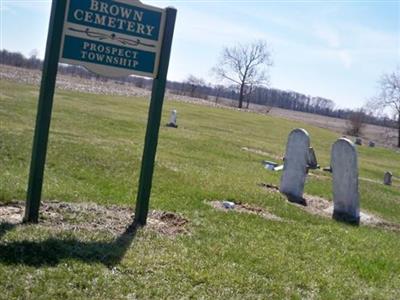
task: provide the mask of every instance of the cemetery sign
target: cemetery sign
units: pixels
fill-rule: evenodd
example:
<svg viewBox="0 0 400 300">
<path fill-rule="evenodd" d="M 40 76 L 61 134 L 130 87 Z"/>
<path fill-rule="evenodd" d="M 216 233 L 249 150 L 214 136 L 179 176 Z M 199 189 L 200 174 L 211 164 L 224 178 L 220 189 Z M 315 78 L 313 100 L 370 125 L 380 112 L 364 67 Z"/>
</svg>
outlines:
<svg viewBox="0 0 400 300">
<path fill-rule="evenodd" d="M 39 96 L 27 194 L 24 222 L 38 223 L 49 132 L 58 65 L 59 62 L 82 65 L 94 73 L 110 77 L 120 77 L 133 74 L 153 78 L 153 82 L 139 183 L 135 213 L 135 223 L 142 226 L 146 224 L 155 160 L 162 109 L 165 93 L 171 49 L 177 10 L 171 7 L 163 9 L 142 4 L 139 0 L 52 0 L 52 6 Z"/>
<path fill-rule="evenodd" d="M 120 77 L 133 74 L 155 78 L 157 74 L 164 28 L 165 10 L 143 4 L 136 0 L 92 0 L 88 1 L 76 0 L 67 0 L 67 5 L 65 17 L 60 55 L 60 62 L 82 65 L 96 74 L 112 77 Z"/>
</svg>

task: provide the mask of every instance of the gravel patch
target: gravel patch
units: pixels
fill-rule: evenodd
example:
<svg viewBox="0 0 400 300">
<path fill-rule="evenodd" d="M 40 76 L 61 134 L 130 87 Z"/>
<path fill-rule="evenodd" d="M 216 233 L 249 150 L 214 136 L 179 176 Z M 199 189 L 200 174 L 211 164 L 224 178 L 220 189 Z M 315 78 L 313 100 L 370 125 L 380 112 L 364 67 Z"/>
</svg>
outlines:
<svg viewBox="0 0 400 300">
<path fill-rule="evenodd" d="M 242 213 L 253 214 L 257 215 L 265 219 L 275 221 L 283 221 L 283 219 L 267 211 L 266 209 L 252 205 L 240 202 L 233 202 L 235 206 L 231 207 L 226 207 L 225 202 L 226 201 L 222 201 L 217 200 L 213 201 L 206 201 L 207 204 L 218 210 L 226 212 L 232 212 L 230 211 Z"/>
</svg>

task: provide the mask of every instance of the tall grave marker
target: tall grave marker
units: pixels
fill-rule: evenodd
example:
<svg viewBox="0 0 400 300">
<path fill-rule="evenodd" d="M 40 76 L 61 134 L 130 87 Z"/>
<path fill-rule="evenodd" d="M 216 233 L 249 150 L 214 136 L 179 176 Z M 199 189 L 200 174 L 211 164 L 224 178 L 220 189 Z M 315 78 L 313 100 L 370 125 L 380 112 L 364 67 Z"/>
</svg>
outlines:
<svg viewBox="0 0 400 300">
<path fill-rule="evenodd" d="M 293 202 L 304 204 L 303 194 L 305 182 L 307 174 L 309 162 L 310 141 L 309 134 L 303 129 L 297 129 L 293 130 L 289 135 L 286 148 L 283 172 L 281 177 L 280 186 L 280 192 L 288 196 L 288 199 Z"/>
<path fill-rule="evenodd" d="M 94 73 L 111 77 L 119 77 L 134 74 L 154 78 L 149 112 L 138 192 L 135 218 L 135 222 L 140 225 L 146 224 L 158 136 L 173 34 L 177 10 L 173 8 L 162 9 L 144 4 L 137 0 L 53 0 L 39 98 L 27 197 L 24 222 L 37 222 L 38 220 L 45 162 L 52 107 L 57 71 L 58 62 L 82 65 Z"/>
<path fill-rule="evenodd" d="M 358 162 L 356 149 L 354 144 L 349 140 L 345 138 L 340 138 L 333 144 L 331 152 L 331 166 L 333 177 L 333 202 L 334 206 L 333 217 L 334 219 L 354 224 L 359 224 L 360 218 L 359 200 L 358 181 Z"/>
</svg>

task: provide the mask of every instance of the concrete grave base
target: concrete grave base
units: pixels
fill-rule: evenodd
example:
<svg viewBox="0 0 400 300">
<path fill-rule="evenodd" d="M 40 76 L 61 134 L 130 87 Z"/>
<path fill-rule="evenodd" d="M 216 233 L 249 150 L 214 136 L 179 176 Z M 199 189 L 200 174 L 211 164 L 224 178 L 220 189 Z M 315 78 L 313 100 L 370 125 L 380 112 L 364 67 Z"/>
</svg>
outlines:
<svg viewBox="0 0 400 300">
<path fill-rule="evenodd" d="M 287 198 L 289 202 L 295 203 L 306 206 L 307 205 L 306 200 L 302 197 L 297 196 L 295 195 L 284 193 L 283 193 Z"/>
<path fill-rule="evenodd" d="M 347 212 L 335 211 L 334 209 L 332 217 L 334 220 L 346 223 L 353 225 L 359 225 L 360 223 L 360 217 L 355 217 L 354 215 L 346 213 Z"/>
</svg>

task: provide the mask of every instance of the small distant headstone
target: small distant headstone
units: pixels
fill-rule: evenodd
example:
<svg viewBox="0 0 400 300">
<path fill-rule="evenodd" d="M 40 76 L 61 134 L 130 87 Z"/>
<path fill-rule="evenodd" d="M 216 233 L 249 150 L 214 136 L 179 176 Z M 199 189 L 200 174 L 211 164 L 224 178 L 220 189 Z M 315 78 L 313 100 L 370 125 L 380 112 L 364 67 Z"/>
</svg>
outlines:
<svg viewBox="0 0 400 300">
<path fill-rule="evenodd" d="M 280 192 L 288 196 L 289 201 L 304 204 L 303 193 L 307 174 L 309 158 L 310 139 L 308 133 L 303 129 L 294 129 L 289 135 L 285 155 L 283 170 L 280 183 Z"/>
<path fill-rule="evenodd" d="M 355 143 L 355 144 L 360 145 L 362 145 L 362 139 L 360 138 L 356 138 Z"/>
<path fill-rule="evenodd" d="M 385 171 L 384 178 L 384 185 L 390 185 L 388 186 L 392 185 L 392 176 L 393 176 L 391 172 L 387 171 L 386 173 Z"/>
<path fill-rule="evenodd" d="M 308 156 L 308 168 L 311 169 L 318 169 L 319 167 L 316 156 L 315 152 L 313 148 L 314 147 L 310 147 L 309 149 Z"/>
<path fill-rule="evenodd" d="M 375 142 L 371 141 L 369 141 L 369 147 L 375 147 Z"/>
<path fill-rule="evenodd" d="M 177 112 L 175 109 L 171 111 L 170 117 L 169 121 L 166 126 L 169 127 L 178 128 L 177 121 Z"/>
<path fill-rule="evenodd" d="M 340 138 L 333 144 L 331 154 L 331 166 L 333 177 L 333 204 L 334 202 L 333 218 L 340 221 L 358 225 L 360 220 L 359 200 L 358 181 L 358 162 L 356 149 L 353 143 L 349 140 L 344 138 Z"/>
</svg>

